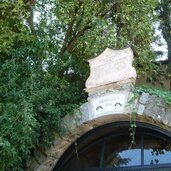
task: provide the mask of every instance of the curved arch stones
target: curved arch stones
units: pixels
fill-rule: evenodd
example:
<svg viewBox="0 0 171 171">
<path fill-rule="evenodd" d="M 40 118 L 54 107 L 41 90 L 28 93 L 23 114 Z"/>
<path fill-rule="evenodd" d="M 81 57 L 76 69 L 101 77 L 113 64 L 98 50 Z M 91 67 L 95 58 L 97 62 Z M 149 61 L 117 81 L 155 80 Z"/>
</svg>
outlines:
<svg viewBox="0 0 171 171">
<path fill-rule="evenodd" d="M 35 156 L 32 160 L 28 162 L 28 171 L 51 171 L 59 159 L 68 147 L 79 137 L 83 135 L 89 131 L 100 126 L 110 123 L 121 121 L 129 121 L 131 113 L 136 113 L 136 120 L 142 122 L 148 123 L 171 131 L 171 106 L 168 106 L 164 100 L 156 96 L 147 93 L 143 93 L 139 96 L 135 96 L 133 92 L 134 90 L 134 85 L 136 78 L 136 72 L 132 65 L 133 56 L 133 52 L 130 47 L 123 49 L 119 50 L 115 50 L 107 48 L 104 52 L 97 57 L 93 59 L 89 60 L 90 68 L 90 75 L 86 82 L 86 90 L 89 96 L 88 98 L 88 102 L 82 105 L 79 110 L 72 115 L 67 115 L 64 119 L 65 126 L 67 130 L 66 136 L 62 137 L 57 136 L 51 148 L 46 150 L 38 150 Z"/>
</svg>

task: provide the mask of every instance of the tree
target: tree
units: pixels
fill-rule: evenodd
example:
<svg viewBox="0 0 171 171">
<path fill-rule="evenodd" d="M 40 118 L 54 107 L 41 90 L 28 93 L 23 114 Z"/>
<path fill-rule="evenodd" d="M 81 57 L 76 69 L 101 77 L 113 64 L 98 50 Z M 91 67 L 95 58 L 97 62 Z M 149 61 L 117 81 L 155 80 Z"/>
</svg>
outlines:
<svg viewBox="0 0 171 171">
<path fill-rule="evenodd" d="M 168 0 L 162 0 L 160 1 L 159 2 L 157 7 L 157 11 L 159 15 L 160 26 L 158 27 L 162 30 L 162 34 L 167 44 L 168 50 L 168 61 L 170 64 L 171 60 L 171 23 L 170 19 L 171 15 L 171 2 Z"/>
<path fill-rule="evenodd" d="M 171 2 L 168 0 L 162 0 L 158 2 L 158 6 L 157 6 L 156 10 L 158 13 L 159 21 L 160 25 L 159 23 L 159 29 L 163 30 L 162 31 L 163 38 L 164 38 L 167 44 L 168 55 L 167 53 L 168 60 L 163 63 L 168 65 L 168 76 L 170 79 L 170 90 L 171 88 Z"/>
<path fill-rule="evenodd" d="M 44 54 L 48 51 L 44 49 L 47 44 L 46 40 L 40 40 L 38 36 L 32 33 L 30 26 L 26 24 L 29 14 L 26 7 L 26 4 L 21 1 L 14 2 L 4 1 L 0 5 L 0 22 L 2 27 L 0 29 L 1 33 L 0 38 L 1 45 L 0 46 L 0 154 L 0 170 L 19 170 L 26 167 L 26 161 L 36 148 L 44 148 L 50 145 L 55 134 L 61 132 L 62 124 L 61 118 L 68 113 L 70 113 L 78 102 L 78 96 L 74 94 L 77 92 L 77 87 L 70 86 L 68 82 L 63 78 L 59 78 L 56 73 L 61 70 L 61 68 L 65 67 L 65 64 L 58 65 L 53 63 L 50 59 L 46 60 Z"/>
<path fill-rule="evenodd" d="M 86 60 L 102 52 L 108 46 L 119 48 L 129 45 L 133 45 L 136 49 L 137 54 L 134 65 L 137 69 L 139 74 L 150 75 L 154 74 L 158 68 L 154 63 L 155 57 L 151 50 L 150 44 L 153 39 L 153 12 L 156 7 L 156 1 L 154 0 L 119 0 L 69 0 L 42 0 L 32 1 L 22 0 L 12 1 L 3 0 L 0 4 L 0 22 L 1 26 L 0 31 L 0 122 L 0 169 L 9 170 L 15 170 L 24 169 L 28 158 L 33 155 L 36 148 L 45 148 L 51 144 L 56 133 L 62 133 L 63 128 L 62 119 L 65 115 L 71 113 L 81 102 L 85 101 L 87 96 L 83 90 L 85 81 L 88 76 L 88 67 Z"/>
</svg>

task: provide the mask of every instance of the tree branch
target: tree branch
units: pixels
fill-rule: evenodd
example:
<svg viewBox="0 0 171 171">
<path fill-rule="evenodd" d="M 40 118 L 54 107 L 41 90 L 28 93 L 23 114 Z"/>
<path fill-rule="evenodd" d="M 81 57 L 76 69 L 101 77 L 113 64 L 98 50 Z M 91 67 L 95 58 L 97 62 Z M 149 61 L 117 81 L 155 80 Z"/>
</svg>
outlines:
<svg viewBox="0 0 171 171">
<path fill-rule="evenodd" d="M 26 9 L 29 13 L 29 17 L 27 18 L 26 19 L 30 28 L 31 31 L 33 35 L 36 35 L 34 25 L 33 19 L 34 17 L 34 9 L 36 2 L 36 0 L 23 0 L 24 4 L 25 2 L 25 7 Z"/>
<path fill-rule="evenodd" d="M 87 26 L 85 27 L 81 30 L 73 37 L 68 45 L 67 51 L 70 52 L 71 52 L 71 50 L 73 47 L 75 43 L 78 39 L 78 38 L 84 34 L 85 32 L 86 31 L 91 28 L 93 27 L 91 26 Z"/>
<path fill-rule="evenodd" d="M 68 23 L 68 28 L 64 39 L 62 47 L 60 51 L 60 54 L 63 54 L 65 52 L 68 41 L 70 36 L 71 36 L 73 24 L 74 22 L 74 21 L 73 19 L 69 25 Z"/>
<path fill-rule="evenodd" d="M 66 32 L 62 47 L 60 51 L 60 54 L 62 54 L 66 51 L 68 44 L 68 42 L 72 34 L 73 27 L 76 17 L 75 16 L 77 15 L 75 15 L 78 11 L 83 2 L 81 0 L 78 5 L 79 6 L 75 6 L 75 8 L 73 12 L 71 12 L 73 18 L 71 22 L 68 24 L 68 28 Z"/>
</svg>

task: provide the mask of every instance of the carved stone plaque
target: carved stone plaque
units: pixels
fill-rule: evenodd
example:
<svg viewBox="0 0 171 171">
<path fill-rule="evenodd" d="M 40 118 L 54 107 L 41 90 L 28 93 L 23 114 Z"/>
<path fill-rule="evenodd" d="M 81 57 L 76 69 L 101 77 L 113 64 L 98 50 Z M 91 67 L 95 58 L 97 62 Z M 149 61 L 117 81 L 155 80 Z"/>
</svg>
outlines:
<svg viewBox="0 0 171 171">
<path fill-rule="evenodd" d="M 113 83 L 126 80 L 132 78 L 135 80 L 136 78 L 136 71 L 132 65 L 133 57 L 133 52 L 131 48 L 127 48 L 119 50 L 115 50 L 107 48 L 106 49 L 102 54 L 101 54 L 95 58 L 91 59 L 88 61 L 90 66 L 90 75 L 86 82 L 86 88 L 87 90 L 93 88 L 106 85 L 107 84 Z"/>
<path fill-rule="evenodd" d="M 94 116 L 93 116 L 94 118 L 105 115 L 110 114 L 117 114 L 122 113 L 124 112 L 124 108 L 128 98 L 128 93 L 124 93 L 120 92 L 122 93 L 114 93 L 106 94 L 100 97 L 94 98 L 93 98 L 90 100 L 91 104 L 92 112 Z"/>
</svg>

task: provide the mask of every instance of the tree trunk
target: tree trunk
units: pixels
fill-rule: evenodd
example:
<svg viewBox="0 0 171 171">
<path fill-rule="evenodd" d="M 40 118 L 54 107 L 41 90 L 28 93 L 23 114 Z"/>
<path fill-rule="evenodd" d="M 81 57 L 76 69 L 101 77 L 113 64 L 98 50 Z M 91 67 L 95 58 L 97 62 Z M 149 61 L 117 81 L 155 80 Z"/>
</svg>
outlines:
<svg viewBox="0 0 171 171">
<path fill-rule="evenodd" d="M 160 3 L 158 7 L 160 15 L 159 17 L 161 21 L 160 22 L 160 28 L 162 29 L 162 33 L 165 40 L 167 44 L 168 54 L 168 59 L 167 63 L 168 67 L 168 77 L 170 81 L 170 91 L 171 89 L 171 25 L 170 20 L 171 14 L 171 10 L 170 5 L 171 7 L 171 1 L 169 0 L 164 0 L 166 1 L 162 1 L 162 3 Z"/>
</svg>

